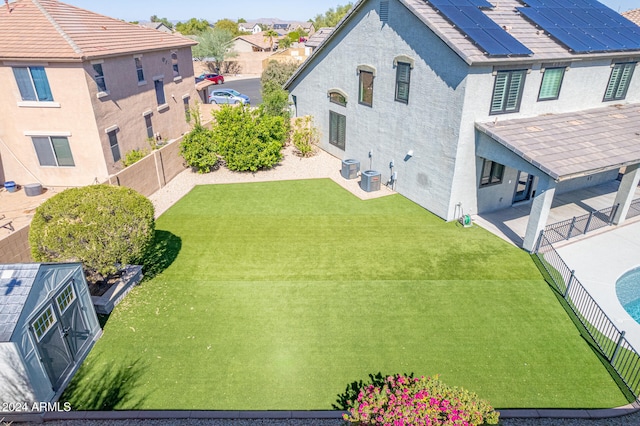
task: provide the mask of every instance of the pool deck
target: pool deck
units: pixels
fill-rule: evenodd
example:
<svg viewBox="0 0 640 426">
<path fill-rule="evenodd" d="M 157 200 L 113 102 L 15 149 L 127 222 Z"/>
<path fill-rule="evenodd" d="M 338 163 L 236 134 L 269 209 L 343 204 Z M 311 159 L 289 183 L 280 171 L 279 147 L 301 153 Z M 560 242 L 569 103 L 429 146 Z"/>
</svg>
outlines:
<svg viewBox="0 0 640 426">
<path fill-rule="evenodd" d="M 575 275 L 595 300 L 619 329 L 626 332 L 626 338 L 636 350 L 640 350 L 640 326 L 624 309 L 616 296 L 616 282 L 624 273 L 640 265 L 640 221 L 634 222 L 614 228 L 608 228 L 606 232 L 565 244 L 556 250 L 570 268 L 575 270 Z"/>
</svg>

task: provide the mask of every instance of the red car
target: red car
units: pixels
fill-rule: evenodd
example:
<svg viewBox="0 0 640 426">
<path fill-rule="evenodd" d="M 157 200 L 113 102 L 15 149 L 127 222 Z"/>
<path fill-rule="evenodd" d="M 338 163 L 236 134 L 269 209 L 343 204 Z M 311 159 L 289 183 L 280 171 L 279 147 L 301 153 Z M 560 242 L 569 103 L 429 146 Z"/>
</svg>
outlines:
<svg viewBox="0 0 640 426">
<path fill-rule="evenodd" d="M 194 79 L 196 79 L 196 83 L 206 80 L 212 81 L 216 84 L 223 84 L 224 82 L 224 78 L 222 75 L 216 74 L 206 74 L 204 73 L 199 76 Z"/>
</svg>

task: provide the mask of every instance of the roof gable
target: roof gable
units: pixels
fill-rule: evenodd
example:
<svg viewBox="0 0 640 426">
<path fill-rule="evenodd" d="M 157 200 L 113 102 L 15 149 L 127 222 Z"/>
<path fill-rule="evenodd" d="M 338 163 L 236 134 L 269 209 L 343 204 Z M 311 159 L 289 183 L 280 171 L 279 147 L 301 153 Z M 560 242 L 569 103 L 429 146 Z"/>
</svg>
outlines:
<svg viewBox="0 0 640 426">
<path fill-rule="evenodd" d="M 198 43 L 183 36 L 161 32 L 108 17 L 54 0 L 18 0 L 0 9 L 0 58 L 12 60 L 81 60 L 130 53 L 191 46 Z"/>
</svg>

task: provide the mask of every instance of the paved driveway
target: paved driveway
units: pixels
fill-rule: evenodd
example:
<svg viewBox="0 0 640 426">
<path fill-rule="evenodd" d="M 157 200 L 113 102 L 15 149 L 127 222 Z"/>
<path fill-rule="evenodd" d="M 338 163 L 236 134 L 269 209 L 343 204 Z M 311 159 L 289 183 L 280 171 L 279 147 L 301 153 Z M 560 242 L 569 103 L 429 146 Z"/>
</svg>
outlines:
<svg viewBox="0 0 640 426">
<path fill-rule="evenodd" d="M 557 249 L 558 252 L 570 268 L 575 270 L 575 274 L 578 279 L 621 331 L 626 331 L 626 337 L 636 350 L 640 350 L 640 326 L 624 309 L 616 296 L 616 283 L 620 276 L 631 269 L 640 266 L 640 221 L 636 221 L 581 240 L 567 244 Z M 638 294 L 640 298 L 640 281 L 638 287 Z"/>
</svg>

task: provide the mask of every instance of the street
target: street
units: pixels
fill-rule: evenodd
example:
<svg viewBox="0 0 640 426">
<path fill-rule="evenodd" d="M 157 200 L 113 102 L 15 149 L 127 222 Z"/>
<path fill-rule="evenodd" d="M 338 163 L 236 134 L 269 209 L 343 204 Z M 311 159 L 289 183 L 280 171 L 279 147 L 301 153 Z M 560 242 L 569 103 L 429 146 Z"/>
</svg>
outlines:
<svg viewBox="0 0 640 426">
<path fill-rule="evenodd" d="M 243 79 L 226 81 L 220 88 L 229 89 L 233 89 L 241 93 L 246 95 L 250 98 L 252 106 L 258 106 L 262 102 L 260 78 L 252 78 L 250 79 Z"/>
</svg>

